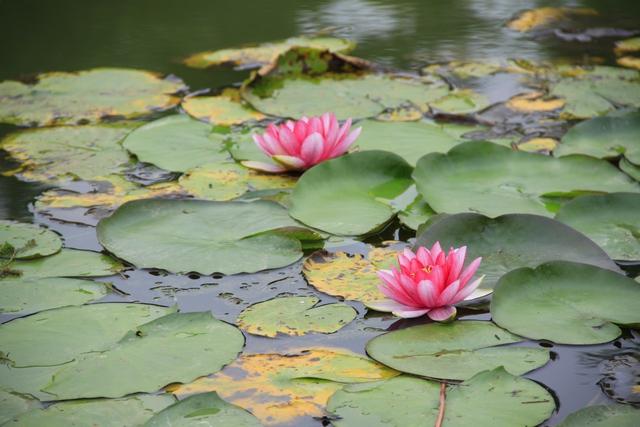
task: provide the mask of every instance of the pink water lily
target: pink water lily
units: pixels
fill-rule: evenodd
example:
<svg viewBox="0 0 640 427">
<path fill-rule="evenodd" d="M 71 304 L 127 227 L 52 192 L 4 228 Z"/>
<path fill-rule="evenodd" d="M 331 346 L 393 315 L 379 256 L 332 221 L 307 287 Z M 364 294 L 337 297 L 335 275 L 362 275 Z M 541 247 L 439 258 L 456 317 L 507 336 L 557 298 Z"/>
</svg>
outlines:
<svg viewBox="0 0 640 427">
<path fill-rule="evenodd" d="M 303 117 L 296 122 L 289 120 L 278 126 L 270 124 L 263 135 L 254 134 L 253 138 L 258 147 L 268 156 L 277 163 L 276 164 L 254 161 L 246 161 L 241 163 L 250 168 L 273 173 L 305 170 L 323 161 L 337 157 L 345 153 L 361 133 L 361 127 L 349 132 L 351 125 L 351 119 L 347 120 L 341 127 L 333 113 L 326 113 L 319 117 Z"/>
<path fill-rule="evenodd" d="M 483 276 L 470 283 L 481 262 L 481 258 L 476 258 L 463 270 L 467 250 L 466 246 L 457 249 L 451 248 L 448 254 L 442 251 L 440 243 L 436 242 L 430 250 L 421 246 L 415 253 L 408 248 L 398 255 L 399 268 L 378 271 L 378 275 L 383 283 L 379 286 L 380 290 L 388 299 L 367 303 L 367 307 L 380 311 L 391 312 L 395 315 L 406 318 L 418 317 L 427 314 L 433 321 L 445 321 L 455 318 L 456 312 L 455 304 L 466 299 L 475 298 L 474 293 L 482 281 Z"/>
</svg>

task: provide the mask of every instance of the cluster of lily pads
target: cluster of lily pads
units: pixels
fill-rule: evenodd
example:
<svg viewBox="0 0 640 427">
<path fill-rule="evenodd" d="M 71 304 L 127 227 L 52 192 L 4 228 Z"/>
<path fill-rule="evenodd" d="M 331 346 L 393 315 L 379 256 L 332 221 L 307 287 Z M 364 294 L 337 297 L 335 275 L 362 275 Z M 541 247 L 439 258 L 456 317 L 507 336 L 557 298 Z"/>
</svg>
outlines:
<svg viewBox="0 0 640 427">
<path fill-rule="evenodd" d="M 19 165 L 9 173 L 20 179 L 52 185 L 33 204 L 34 211 L 62 220 L 81 210 L 80 222 L 95 226 L 99 242 L 110 255 L 64 248 L 60 236 L 39 226 L 1 221 L 0 312 L 21 316 L 0 326 L 0 401 L 3 425 L 65 425 L 106 420 L 114 425 L 270 425 L 295 422 L 298 416 L 325 416 L 336 426 L 382 425 L 405 426 L 433 424 L 441 411 L 442 385 L 447 384 L 443 426 L 504 426 L 541 424 L 557 409 L 547 389 L 522 375 L 549 362 L 549 350 L 524 344 L 526 339 L 578 345 L 610 342 L 621 334 L 621 327 L 640 325 L 640 284 L 629 277 L 640 258 L 640 71 L 606 66 L 561 66 L 513 60 L 502 64 L 451 63 L 426 66 L 418 76 L 393 72 L 347 54 L 354 44 L 343 39 L 302 37 L 250 48 L 199 53 L 185 61 L 197 69 L 229 63 L 254 70 L 242 86 L 203 96 L 190 94 L 180 79 L 137 70 L 105 69 L 39 75 L 32 83 L 0 82 L 0 122 L 32 127 L 9 134 L 0 145 Z M 310 286 L 322 293 L 366 304 L 381 298 L 376 270 L 392 265 L 403 241 L 357 254 L 334 249 L 382 232 L 395 218 L 407 229 L 416 230 L 415 246 L 468 247 L 468 258 L 482 257 L 483 294 L 491 295 L 491 321 L 463 320 L 414 326 L 375 337 L 366 345 L 367 357 L 337 348 L 304 348 L 286 353 L 241 354 L 245 332 L 266 337 L 336 332 L 359 316 L 353 306 L 342 302 L 320 305 L 318 297 L 288 296 L 257 303 L 242 312 L 233 326 L 207 313 L 185 313 L 151 304 L 95 302 L 117 288 L 88 278 L 114 275 L 129 266 L 203 275 L 253 273 L 290 265 L 304 258 L 301 269 Z M 320 163 L 301 174 L 270 174 L 246 168 L 240 162 L 273 162 L 252 142 L 252 134 L 264 132 L 265 124 L 326 113 L 357 120 L 363 131 L 349 154 Z M 640 412 L 627 404 L 587 408 L 567 418 L 562 426 L 583 426 L 585 418 L 602 417 L 601 426 L 636 425 Z M 482 90 L 486 82 L 516 79 L 513 92 L 498 100 Z M 488 297 L 470 303 L 487 305 Z"/>
</svg>

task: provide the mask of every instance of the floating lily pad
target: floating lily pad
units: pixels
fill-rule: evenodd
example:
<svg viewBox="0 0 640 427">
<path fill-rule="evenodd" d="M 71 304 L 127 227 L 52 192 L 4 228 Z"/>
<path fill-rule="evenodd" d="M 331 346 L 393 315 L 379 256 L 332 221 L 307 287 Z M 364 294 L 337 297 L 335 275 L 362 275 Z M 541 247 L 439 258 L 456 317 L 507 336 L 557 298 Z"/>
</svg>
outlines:
<svg viewBox="0 0 640 427">
<path fill-rule="evenodd" d="M 581 196 L 563 205 L 557 214 L 556 219 L 570 226 L 584 234 L 600 246 L 612 259 L 629 261 L 640 260 L 640 194 L 628 193 L 615 193 L 604 195 Z"/>
<path fill-rule="evenodd" d="M 398 217 L 401 223 L 414 230 L 418 230 L 418 227 L 428 221 L 432 216 L 436 215 L 432 208 L 425 202 L 422 196 L 418 195 L 411 204 L 410 204 L 404 209 L 398 213 Z"/>
<path fill-rule="evenodd" d="M 541 8 L 530 9 L 522 11 L 507 23 L 507 28 L 521 32 L 526 32 L 544 27 L 557 22 L 565 20 L 573 16 L 586 16 L 599 14 L 596 10 L 589 8 L 553 7 L 539 7 Z"/>
<path fill-rule="evenodd" d="M 62 367 L 54 375 L 51 381 L 43 390 L 59 399 L 72 399 L 94 397 L 119 397 L 137 392 L 154 392 L 167 384 L 179 382 L 186 383 L 204 375 L 215 373 L 228 363 L 234 360 L 244 345 L 244 337 L 238 329 L 214 318 L 209 311 L 200 313 L 173 313 L 153 320 L 130 331 L 116 343 L 98 353 L 88 353 L 78 356 L 75 362 Z"/>
<path fill-rule="evenodd" d="M 146 427 L 170 427 L 174 426 L 189 427 L 204 427 L 208 426 L 227 427 L 260 427 L 262 424 L 250 413 L 234 405 L 228 403 L 221 399 L 214 391 L 210 393 L 204 393 L 189 397 L 166 408 L 154 416 L 143 425 Z"/>
<path fill-rule="evenodd" d="M 39 402 L 33 398 L 13 392 L 10 392 L 0 389 L 0 424 L 4 425 L 4 424 L 20 414 L 26 412 L 39 406 Z"/>
<path fill-rule="evenodd" d="M 26 279 L 52 277 L 92 277 L 109 276 L 117 273 L 125 267 L 121 263 L 106 255 L 94 252 L 71 249 L 62 249 L 61 251 L 51 256 L 30 260 L 19 260 L 15 261 L 9 265 L 10 269 L 20 273 L 20 279 Z"/>
<path fill-rule="evenodd" d="M 276 116 L 298 118 L 305 116 L 318 116 L 328 111 L 334 112 L 338 119 L 374 117 L 386 109 L 399 107 L 405 104 L 412 104 L 425 110 L 428 103 L 440 98 L 448 93 L 448 88 L 443 82 L 375 74 L 361 75 L 339 74 L 322 78 L 301 76 L 297 77 L 265 77 L 246 87 L 241 94 L 254 108 L 264 113 Z"/>
<path fill-rule="evenodd" d="M 543 264 L 534 269 L 528 268 L 517 269 L 503 276 L 496 286 L 491 303 L 491 313 L 494 321 L 500 326 L 516 334 L 533 339 L 544 339 L 563 344 L 596 344 L 610 341 L 621 335 L 621 330 L 616 324 L 627 325 L 640 323 L 640 287 L 637 282 L 620 274 L 590 265 L 561 261 L 555 261 Z"/>
<path fill-rule="evenodd" d="M 12 257 L 16 259 L 21 259 L 36 258 L 51 255 L 56 253 L 62 248 L 62 242 L 59 236 L 54 232 L 33 224 L 14 222 L 15 221 L 0 220 L 0 245 L 9 245 L 12 247 L 3 248 L 3 251 L 8 253 L 0 253 L 0 257 Z"/>
<path fill-rule="evenodd" d="M 377 268 L 368 258 L 358 254 L 349 255 L 343 252 L 331 253 L 320 251 L 307 258 L 303 266 L 303 272 L 307 281 L 318 290 L 329 295 L 339 296 L 349 300 L 357 300 L 363 302 L 370 302 L 383 299 L 384 295 L 378 290 L 378 286 L 381 282 L 376 273 Z M 387 251 L 388 257 L 395 260 L 395 251 Z"/>
<path fill-rule="evenodd" d="M 20 178 L 29 181 L 53 182 L 70 179 L 90 180 L 111 174 L 123 172 L 130 160 L 128 153 L 121 147 L 120 142 L 135 126 L 131 125 L 90 125 L 88 126 L 62 126 L 21 131 L 11 134 L 2 141 L 1 147 L 22 164 L 16 173 Z"/>
<path fill-rule="evenodd" d="M 141 425 L 156 413 L 174 402 L 173 398 L 169 395 L 147 396 L 143 395 L 122 399 L 81 400 L 77 401 L 57 403 L 44 409 L 38 409 L 26 412 L 14 418 L 7 426 L 20 426 L 24 427 L 35 426 L 60 427 L 97 425 L 101 427 L 136 427 Z"/>
<path fill-rule="evenodd" d="M 556 149 L 558 145 L 558 141 L 556 139 L 543 137 L 538 137 L 527 140 L 516 145 L 517 150 L 521 151 L 538 153 L 536 152 L 548 153 Z"/>
<path fill-rule="evenodd" d="M 506 105 L 509 109 L 520 112 L 546 112 L 558 110 L 563 107 L 567 103 L 564 99 L 545 97 L 544 93 L 535 91 L 510 98 Z"/>
<path fill-rule="evenodd" d="M 630 162 L 624 158 L 622 158 L 619 163 L 619 168 L 628 175 L 637 181 L 640 181 L 640 165 L 636 165 Z"/>
<path fill-rule="evenodd" d="M 234 199 L 250 191 L 256 191 L 272 189 L 291 189 L 298 179 L 289 175 L 268 174 L 249 169 L 234 163 L 213 163 L 201 166 L 186 172 L 180 179 L 180 185 L 189 193 L 201 199 L 223 201 Z"/>
<path fill-rule="evenodd" d="M 285 52 L 294 46 L 328 50 L 333 52 L 342 53 L 346 53 L 350 51 L 355 47 L 355 43 L 349 40 L 345 39 L 330 37 L 294 37 L 281 41 L 264 43 L 254 46 L 202 52 L 193 55 L 184 60 L 185 64 L 194 68 L 204 68 L 226 64 L 231 64 L 243 68 L 252 68 L 269 63 L 274 60 L 277 56 Z"/>
<path fill-rule="evenodd" d="M 570 154 L 582 154 L 600 158 L 614 158 L 622 156 L 636 165 L 640 165 L 640 113 L 635 112 L 617 116 L 598 117 L 582 122 L 572 128 L 565 134 L 559 147 L 555 150 L 554 155 L 563 156 Z"/>
<path fill-rule="evenodd" d="M 619 54 L 630 52 L 635 52 L 640 51 L 640 37 L 636 37 L 624 40 L 616 42 L 615 52 Z"/>
<path fill-rule="evenodd" d="M 469 89 L 465 89 L 452 92 L 430 103 L 429 106 L 437 112 L 446 114 L 457 115 L 469 114 L 477 112 L 486 108 L 491 104 L 488 98 L 484 95 L 473 91 Z"/>
<path fill-rule="evenodd" d="M 244 355 L 212 377 L 201 378 L 190 384 L 180 385 L 173 389 L 174 394 L 181 396 L 215 390 L 222 398 L 251 412 L 265 425 L 270 425 L 291 422 L 301 416 L 324 416 L 323 410 L 329 397 L 345 384 L 375 381 L 396 376 L 397 372 L 382 366 L 367 358 L 345 350 L 325 348 L 312 348 L 298 353 L 294 352 L 286 354 L 256 354 Z"/>
<path fill-rule="evenodd" d="M 493 219 L 477 214 L 466 213 L 447 216 L 429 226 L 417 236 L 416 246 L 430 247 L 438 240 L 444 248 L 467 246 L 467 259 L 483 258 L 476 275 L 485 275 L 481 288 L 490 290 L 504 274 L 521 267 L 534 267 L 545 262 L 556 260 L 572 261 L 593 265 L 613 271 L 621 272 L 615 263 L 607 256 L 605 252 L 586 236 L 555 220 L 540 216 L 521 214 L 504 215 Z"/>
<path fill-rule="evenodd" d="M 140 161 L 151 163 L 157 166 L 170 171 L 182 172 L 206 163 L 225 161 L 229 156 L 224 146 L 225 134 L 212 133 L 209 125 L 184 115 L 177 115 L 163 118 L 147 124 L 130 133 L 123 143 L 124 147 L 135 155 Z"/>
<path fill-rule="evenodd" d="M 33 397 L 43 401 L 49 401 L 55 398 L 51 395 L 40 390 L 49 382 L 53 375 L 62 365 L 39 367 L 21 367 L 15 368 L 7 364 L 0 364 L 0 386 L 4 389 L 24 395 Z"/>
<path fill-rule="evenodd" d="M 292 191 L 290 215 L 310 226 L 333 234 L 348 235 L 362 235 L 379 228 L 393 217 L 394 211 L 389 202 L 403 193 L 410 185 L 411 166 L 398 155 L 382 151 L 369 151 L 349 154 L 317 165 L 304 173 Z"/>
<path fill-rule="evenodd" d="M 237 325 L 251 334 L 272 337 L 281 334 L 297 336 L 313 332 L 324 333 L 334 333 L 356 318 L 357 312 L 350 305 L 340 303 L 328 304 L 316 307 L 320 300 L 316 297 L 309 297 L 296 296 L 277 298 L 255 304 L 243 311 L 238 317 Z"/>
<path fill-rule="evenodd" d="M 5 279 L 0 281 L 0 290 L 2 297 L 0 304 L 0 313 L 25 313 L 41 311 L 64 306 L 79 305 L 100 299 L 107 294 L 107 288 L 104 284 L 92 281 L 64 278 L 47 278 L 21 279 Z"/>
<path fill-rule="evenodd" d="M 582 156 L 570 156 L 558 159 L 533 153 L 519 152 L 488 142 L 472 141 L 455 146 L 447 154 L 433 153 L 421 158 L 413 174 L 418 190 L 429 205 L 438 213 L 454 213 L 470 211 L 492 216 L 508 213 L 528 213 L 551 216 L 543 196 L 574 196 L 582 192 L 640 192 L 640 186 L 607 162 Z"/>
<path fill-rule="evenodd" d="M 160 268 L 173 272 L 197 272 L 208 275 L 213 273 L 234 274 L 242 272 L 255 272 L 267 269 L 283 267 L 297 261 L 302 255 L 300 241 L 287 235 L 286 229 L 302 227 L 291 219 L 283 207 L 273 202 L 259 201 L 249 203 L 241 202 L 214 202 L 195 200 L 170 200 L 154 199 L 130 202 L 118 208 L 112 216 L 101 221 L 97 229 L 99 242 L 112 253 L 140 268 Z"/>
<path fill-rule="evenodd" d="M 631 68 L 636 70 L 640 70 L 640 58 L 632 56 L 624 56 L 616 59 L 616 61 L 618 65 L 620 65 L 624 67 Z"/>
<path fill-rule="evenodd" d="M 446 403 L 442 425 L 452 427 L 496 427 L 531 426 L 538 425 L 551 416 L 555 408 L 554 399 L 543 387 L 533 381 L 511 375 L 499 367 L 492 371 L 485 371 L 458 385 L 448 385 L 446 391 Z M 401 376 L 382 382 L 358 385 L 349 385 L 336 392 L 329 401 L 328 410 L 338 417 L 333 423 L 336 427 L 375 426 L 406 427 L 419 427 L 436 424 L 439 410 L 440 383 L 407 376 Z"/>
<path fill-rule="evenodd" d="M 598 405 L 584 408 L 567 416 L 557 427 L 636 427 L 640 419 L 640 409 L 625 405 Z"/>
<path fill-rule="evenodd" d="M 45 311 L 26 317 L 16 319 L 0 326 L 0 340 L 2 344 L 2 356 L 15 367 L 46 366 L 60 365 L 72 360 L 82 353 L 105 350 L 118 341 L 126 333 L 137 326 L 169 313 L 171 309 L 152 305 L 109 303 L 66 307 Z"/>
<path fill-rule="evenodd" d="M 215 96 L 211 96 L 191 97 L 184 100 L 181 105 L 184 110 L 190 115 L 196 119 L 203 120 L 216 125 L 228 126 L 241 124 L 247 122 L 264 120 L 265 116 L 242 103 L 239 93 L 235 88 L 230 90 L 225 90 L 222 94 Z"/>
<path fill-rule="evenodd" d="M 5 81 L 0 83 L 0 122 L 22 125 L 39 125 L 94 123 L 107 118 L 116 117 L 133 118 L 168 109 L 176 105 L 180 101 L 174 94 L 185 89 L 184 83 L 177 79 L 164 79 L 152 72 L 129 69 L 107 68 L 98 68 L 90 70 L 71 73 L 63 72 L 54 72 L 37 75 L 37 83 L 29 85 L 14 81 Z"/>
<path fill-rule="evenodd" d="M 466 380 L 481 372 L 502 366 L 513 375 L 521 375 L 546 364 L 549 359 L 549 351 L 540 348 L 503 346 L 524 340 L 486 321 L 459 321 L 448 324 L 434 323 L 416 326 L 388 333 L 377 337 L 367 343 L 367 354 L 381 363 L 399 371 L 426 377 L 456 380 Z"/>
<path fill-rule="evenodd" d="M 437 124 L 423 121 L 409 122 L 391 122 L 367 120 L 356 124 L 362 127 L 362 131 L 354 146 L 363 151 L 380 150 L 392 152 L 400 156 L 413 166 L 423 155 L 433 152 L 439 152 L 444 153 L 458 143 L 459 139 L 446 132 L 443 127 Z"/>
</svg>

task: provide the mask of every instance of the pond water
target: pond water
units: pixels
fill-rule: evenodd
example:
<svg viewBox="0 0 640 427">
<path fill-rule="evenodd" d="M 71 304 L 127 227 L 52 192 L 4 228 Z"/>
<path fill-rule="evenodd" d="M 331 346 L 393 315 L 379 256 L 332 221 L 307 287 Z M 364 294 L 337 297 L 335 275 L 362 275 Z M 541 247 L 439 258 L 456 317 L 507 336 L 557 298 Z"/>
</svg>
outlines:
<svg viewBox="0 0 640 427">
<path fill-rule="evenodd" d="M 552 5 L 591 7 L 601 12 L 589 27 L 611 29 L 623 34 L 640 30 L 640 3 L 626 0 L 543 1 L 525 0 L 407 0 L 387 1 L 365 0 L 290 0 L 266 1 L 154 0 L 95 2 L 71 1 L 0 0 L 0 27 L 2 31 L 0 80 L 22 78 L 50 70 L 69 71 L 108 66 L 147 69 L 181 77 L 192 91 L 219 88 L 240 83 L 248 72 L 224 67 L 200 71 L 186 67 L 180 61 L 191 53 L 277 39 L 325 30 L 358 42 L 353 54 L 395 69 L 415 71 L 428 64 L 456 60 L 497 60 L 516 57 L 537 61 L 557 61 L 578 64 L 615 64 L 611 41 L 619 38 L 601 37 L 583 43 L 557 33 L 519 34 L 504 29 L 505 22 L 521 9 Z M 320 296 L 322 303 L 337 301 L 306 285 L 300 262 L 288 267 L 261 273 L 228 276 L 174 275 L 160 271 L 128 269 L 121 275 L 99 280 L 113 283 L 120 293 L 111 293 L 103 301 L 138 301 L 168 306 L 176 304 L 182 312 L 211 310 L 217 318 L 233 323 L 240 312 L 250 304 L 287 294 Z M 557 412 L 542 425 L 554 426 L 575 410 L 591 405 L 612 403 L 597 384 L 602 377 L 598 363 L 614 354 L 638 351 L 638 335 L 626 329 L 622 337 L 610 344 L 577 347 L 530 341 L 522 345 L 548 347 L 552 352 L 551 363 L 525 376 L 544 384 L 557 400 Z M 43 224 L 63 236 L 65 247 L 101 251 L 92 222 L 100 213 L 86 218 L 84 210 L 70 211 L 56 218 L 33 211 L 34 198 L 51 186 L 24 182 L 12 177 L 0 177 L 0 218 Z M 427 320 L 399 320 L 395 317 L 369 314 L 361 303 L 349 302 L 360 313 L 355 321 L 335 334 L 294 337 L 263 338 L 247 334 L 246 352 L 277 352 L 313 346 L 344 347 L 363 354 L 366 342 L 384 331 L 407 327 Z M 375 245 L 386 240 L 409 240 L 415 233 L 393 222 L 385 231 L 369 240 Z M 366 245 L 354 240 L 336 243 L 332 249 L 366 253 Z M 508 81 L 484 90 L 495 99 L 502 99 Z M 488 311 L 462 311 L 464 319 L 490 319 Z M 291 423 L 296 426 L 321 425 L 322 421 L 308 417 Z M 16 166 L 4 156 L 0 159 L 0 167 L 4 172 Z M 16 129 L 12 126 L 0 126 L 0 137 Z M 14 317 L 4 314 L 0 320 L 7 321 Z"/>
</svg>

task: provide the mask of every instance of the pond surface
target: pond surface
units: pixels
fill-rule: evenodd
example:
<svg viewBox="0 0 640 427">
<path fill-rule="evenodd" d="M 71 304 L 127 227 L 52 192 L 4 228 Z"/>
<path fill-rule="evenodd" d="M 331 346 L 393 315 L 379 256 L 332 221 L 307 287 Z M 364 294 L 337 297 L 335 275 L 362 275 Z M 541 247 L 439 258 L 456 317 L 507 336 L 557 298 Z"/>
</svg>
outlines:
<svg viewBox="0 0 640 427">
<path fill-rule="evenodd" d="M 220 88 L 243 81 L 248 72 L 222 68 L 196 71 L 181 64 L 183 58 L 195 52 L 286 38 L 294 35 L 325 30 L 358 42 L 353 54 L 395 69 L 415 71 L 428 64 L 456 60 L 497 60 L 518 57 L 538 62 L 557 61 L 578 64 L 615 64 L 611 37 L 595 38 L 587 42 L 569 41 L 556 34 L 518 34 L 503 28 L 506 21 L 521 9 L 560 4 L 570 6 L 591 7 L 601 11 L 592 26 L 630 32 L 640 29 L 640 2 L 621 0 L 564 1 L 458 0 L 400 0 L 396 1 L 340 0 L 326 1 L 304 0 L 253 1 L 157 0 L 94 2 L 69 1 L 0 0 L 0 27 L 2 31 L 0 80 L 22 78 L 50 70 L 71 71 L 103 66 L 140 68 L 180 76 L 192 91 Z M 182 312 L 211 310 L 217 318 L 233 323 L 240 312 L 250 304 L 287 294 L 320 296 L 322 303 L 337 301 L 306 285 L 300 262 L 285 268 L 256 274 L 227 276 L 173 275 L 161 271 L 128 269 L 122 275 L 99 280 L 112 282 L 121 293 L 111 293 L 103 301 L 137 301 L 168 306 L 176 304 Z M 548 347 L 553 353 L 549 365 L 525 375 L 545 385 L 557 400 L 557 413 L 542 425 L 554 426 L 572 412 L 589 405 L 612 403 L 597 383 L 602 377 L 597 363 L 615 353 L 638 351 L 638 336 L 626 329 L 621 338 L 609 344 L 578 347 L 529 342 L 523 345 Z M 39 223 L 63 235 L 65 247 L 97 251 L 103 250 L 83 210 L 66 212 L 63 220 L 32 211 L 34 198 L 50 186 L 23 182 L 13 177 L 0 177 L 0 218 Z M 267 352 L 315 346 L 344 347 L 363 354 L 366 342 L 382 332 L 417 324 L 424 320 L 399 320 L 391 316 L 371 315 L 361 303 L 349 302 L 359 313 L 357 320 L 334 334 L 268 339 L 247 334 L 246 352 Z M 369 242 L 377 244 L 385 240 L 407 240 L 415 235 L 395 222 Z M 367 251 L 363 242 L 348 241 L 336 244 L 331 250 Z M 463 311 L 462 319 L 490 319 L 486 312 Z M 500 100 L 505 81 L 488 91 L 490 97 Z M 296 426 L 322 425 L 320 420 L 308 418 L 295 421 Z M 4 172 L 16 166 L 3 156 L 0 167 Z M 0 137 L 14 130 L 14 126 L 0 126 Z M 9 321 L 13 316 L 0 314 L 0 320 Z"/>
</svg>

